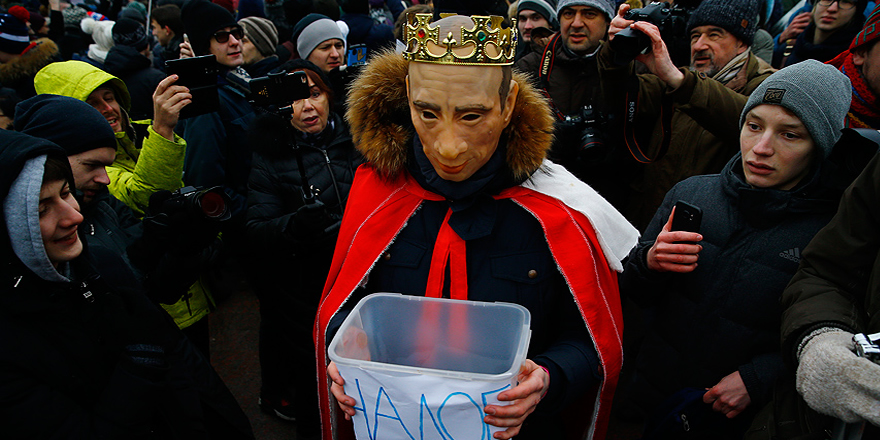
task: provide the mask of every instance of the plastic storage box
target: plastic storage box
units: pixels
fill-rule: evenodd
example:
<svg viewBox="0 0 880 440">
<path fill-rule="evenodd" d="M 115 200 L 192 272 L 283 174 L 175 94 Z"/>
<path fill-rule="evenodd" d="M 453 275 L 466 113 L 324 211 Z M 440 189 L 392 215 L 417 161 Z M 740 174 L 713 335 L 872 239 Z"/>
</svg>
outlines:
<svg viewBox="0 0 880 440">
<path fill-rule="evenodd" d="M 410 440 L 491 439 L 493 433 L 504 429 L 484 424 L 484 407 L 489 404 L 501 404 L 495 396 L 515 385 L 516 377 L 526 356 L 530 335 L 530 313 L 521 305 L 419 297 L 377 292 L 362 299 L 349 314 L 330 343 L 329 356 L 336 364 L 345 382 L 345 392 L 357 401 L 354 427 L 358 440 Z"/>
</svg>

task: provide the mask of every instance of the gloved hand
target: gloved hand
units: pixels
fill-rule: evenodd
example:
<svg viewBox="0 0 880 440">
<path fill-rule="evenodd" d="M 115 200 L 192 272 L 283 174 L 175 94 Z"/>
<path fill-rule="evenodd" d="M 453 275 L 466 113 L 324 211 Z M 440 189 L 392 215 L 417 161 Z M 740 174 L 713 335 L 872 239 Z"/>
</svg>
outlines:
<svg viewBox="0 0 880 440">
<path fill-rule="evenodd" d="M 334 221 L 329 214 L 325 205 L 319 200 L 315 200 L 313 203 L 304 205 L 298 208 L 296 212 L 291 216 L 287 226 L 286 232 L 289 236 L 298 241 L 305 242 L 314 241 L 322 237 L 326 228 L 332 225 Z"/>
<path fill-rule="evenodd" d="M 848 423 L 858 422 L 864 419 L 880 427 L 880 366 L 867 359 L 859 357 L 854 353 L 852 334 L 843 330 L 824 333 L 814 336 L 801 351 L 796 376 L 796 387 L 810 407 L 819 412 L 839 418 Z"/>
</svg>

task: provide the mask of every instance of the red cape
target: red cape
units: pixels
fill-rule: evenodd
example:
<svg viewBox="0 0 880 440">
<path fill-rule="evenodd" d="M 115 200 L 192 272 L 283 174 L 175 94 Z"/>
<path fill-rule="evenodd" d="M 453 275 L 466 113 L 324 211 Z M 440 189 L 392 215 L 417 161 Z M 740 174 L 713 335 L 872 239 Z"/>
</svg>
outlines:
<svg viewBox="0 0 880 440">
<path fill-rule="evenodd" d="M 327 354 L 327 329 L 331 319 L 357 288 L 363 284 L 371 270 L 424 200 L 445 200 L 442 196 L 426 191 L 406 172 L 393 181 L 383 180 L 370 164 L 359 167 L 351 188 L 334 255 L 319 307 L 313 335 L 316 343 L 323 439 L 353 438 L 350 423 L 345 422 L 329 390 L 330 382 L 325 370 L 330 361 Z M 539 221 L 554 259 L 568 285 L 599 355 L 604 379 L 592 403 L 593 410 L 588 438 L 604 439 L 612 400 L 623 358 L 622 341 L 623 322 L 616 274 L 608 267 L 594 230 L 586 216 L 552 197 L 520 186 L 504 190 L 496 199 L 510 199 L 528 211 Z"/>
</svg>

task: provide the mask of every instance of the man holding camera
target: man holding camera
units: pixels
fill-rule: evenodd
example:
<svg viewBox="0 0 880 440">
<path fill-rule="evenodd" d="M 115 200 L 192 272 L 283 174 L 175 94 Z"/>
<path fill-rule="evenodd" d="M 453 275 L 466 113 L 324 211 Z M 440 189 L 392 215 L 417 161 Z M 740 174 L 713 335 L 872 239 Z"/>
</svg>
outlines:
<svg viewBox="0 0 880 440">
<path fill-rule="evenodd" d="M 617 154 L 607 143 L 608 119 L 600 96 L 605 93 L 600 85 L 597 58 L 614 12 L 614 3 L 608 0 L 561 0 L 557 6 L 556 13 L 559 23 L 559 32 L 553 35 L 542 52 L 532 52 L 514 64 L 521 71 L 532 74 L 550 101 L 551 109 L 556 117 L 555 130 L 556 138 L 551 149 L 549 157 L 595 189 L 615 206 L 620 206 L 624 199 L 619 196 L 622 185 L 609 183 L 618 179 L 611 173 L 620 173 L 609 165 Z"/>
<path fill-rule="evenodd" d="M 612 20 L 609 32 L 612 42 L 598 53 L 599 73 L 604 91 L 610 111 L 625 116 L 622 123 L 626 145 L 637 161 L 646 164 L 630 182 L 630 195 L 624 213 L 640 230 L 645 227 L 667 191 L 678 182 L 693 175 L 717 173 L 737 151 L 739 135 L 738 117 L 750 93 L 774 71 L 769 65 L 752 54 L 750 49 L 757 27 L 757 3 L 753 0 L 705 0 L 691 15 L 686 25 L 691 41 L 691 64 L 689 69 L 675 67 L 657 26 L 647 21 L 634 21 L 623 18 L 630 6 L 621 4 L 618 16 Z M 636 76 L 632 62 L 621 65 L 615 51 L 613 39 L 617 33 L 630 26 L 635 30 L 645 33 L 651 39 L 649 53 L 637 55 L 635 59 L 644 63 L 652 74 Z M 651 133 L 649 139 L 634 135 L 634 127 L 647 127 L 654 129 L 640 129 L 640 133 Z"/>
</svg>

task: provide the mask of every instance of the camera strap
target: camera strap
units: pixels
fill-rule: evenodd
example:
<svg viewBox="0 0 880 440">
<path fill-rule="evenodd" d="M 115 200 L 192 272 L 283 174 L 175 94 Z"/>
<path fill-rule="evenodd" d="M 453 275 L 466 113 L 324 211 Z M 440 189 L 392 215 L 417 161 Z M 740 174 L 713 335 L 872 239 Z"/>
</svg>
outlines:
<svg viewBox="0 0 880 440">
<path fill-rule="evenodd" d="M 547 44 L 544 49 L 541 60 L 540 67 L 538 74 L 538 78 L 542 93 L 547 99 L 553 112 L 559 121 L 565 120 L 565 116 L 554 103 L 548 91 L 549 85 L 549 76 L 552 71 L 555 60 L 555 53 L 561 43 L 560 34 L 556 33 Z"/>
<path fill-rule="evenodd" d="M 644 152 L 637 141 L 633 127 L 634 120 L 638 109 L 639 81 L 638 76 L 634 74 L 630 76 L 627 82 L 625 117 L 623 123 L 624 139 L 628 149 L 635 160 L 641 163 L 646 164 L 654 162 L 661 159 L 667 153 L 671 138 L 671 121 L 674 110 L 671 99 L 664 95 L 661 99 L 660 110 L 662 137 L 660 148 L 655 157 L 649 158 Z"/>
</svg>

